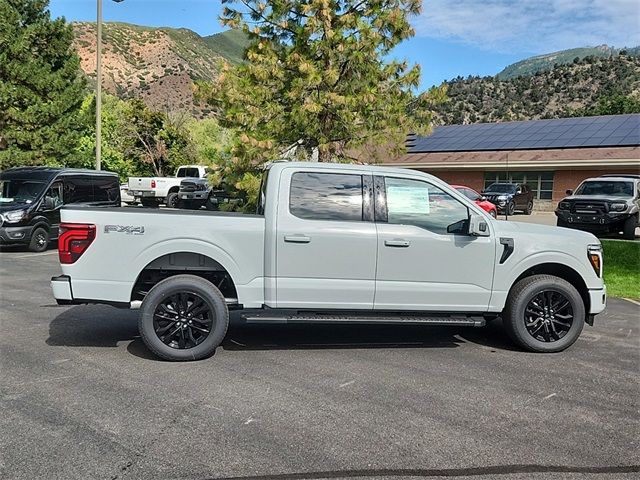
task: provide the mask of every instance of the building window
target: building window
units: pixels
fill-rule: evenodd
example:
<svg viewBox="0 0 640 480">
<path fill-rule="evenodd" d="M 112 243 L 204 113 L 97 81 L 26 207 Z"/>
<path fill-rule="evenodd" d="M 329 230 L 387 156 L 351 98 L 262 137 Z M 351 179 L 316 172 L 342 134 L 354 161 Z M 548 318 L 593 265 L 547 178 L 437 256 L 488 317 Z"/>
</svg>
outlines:
<svg viewBox="0 0 640 480">
<path fill-rule="evenodd" d="M 545 171 L 523 172 L 519 171 L 507 172 L 485 172 L 484 181 L 484 186 L 485 190 L 490 184 L 498 182 L 518 183 L 528 185 L 534 193 L 536 199 L 547 200 L 552 200 L 554 173 L 553 171 Z"/>
</svg>

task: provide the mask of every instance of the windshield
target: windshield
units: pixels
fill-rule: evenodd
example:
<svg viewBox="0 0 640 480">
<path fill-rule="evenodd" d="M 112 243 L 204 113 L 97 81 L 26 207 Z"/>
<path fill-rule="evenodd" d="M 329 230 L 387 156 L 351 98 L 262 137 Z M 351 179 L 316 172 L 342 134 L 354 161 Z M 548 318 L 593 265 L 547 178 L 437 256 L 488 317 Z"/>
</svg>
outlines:
<svg viewBox="0 0 640 480">
<path fill-rule="evenodd" d="M 0 180 L 0 204 L 6 204 L 17 203 L 30 204 L 38 198 L 47 185 L 43 182 L 24 179 L 13 179 L 9 180 Z"/>
<path fill-rule="evenodd" d="M 501 193 L 511 193 L 515 192 L 516 188 L 516 185 L 512 184 L 499 184 L 495 183 L 491 185 L 484 191 L 486 192 Z"/>
<path fill-rule="evenodd" d="M 574 195 L 593 195 L 614 196 L 633 197 L 633 182 L 617 181 L 586 181 L 581 184 L 576 191 Z"/>
</svg>

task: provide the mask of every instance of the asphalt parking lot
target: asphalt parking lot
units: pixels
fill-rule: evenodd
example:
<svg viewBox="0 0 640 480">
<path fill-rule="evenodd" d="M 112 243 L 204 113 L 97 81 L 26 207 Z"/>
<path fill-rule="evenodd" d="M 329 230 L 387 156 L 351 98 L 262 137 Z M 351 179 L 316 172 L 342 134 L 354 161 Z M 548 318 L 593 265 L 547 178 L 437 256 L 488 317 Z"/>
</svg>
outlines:
<svg viewBox="0 0 640 480">
<path fill-rule="evenodd" d="M 210 359 L 194 363 L 168 363 L 152 358 L 137 335 L 136 313 L 103 306 L 56 307 L 47 280 L 59 271 L 55 249 L 39 255 L 17 250 L 0 252 L 0 407 L 0 477 L 15 479 L 169 479 L 248 478 L 274 479 L 454 477 L 459 478 L 636 478 L 640 469 L 640 381 L 640 307 L 624 300 L 611 299 L 608 308 L 567 352 L 543 355 L 515 351 L 497 324 L 482 329 L 363 326 L 250 326 L 235 318 L 222 348 Z"/>
</svg>

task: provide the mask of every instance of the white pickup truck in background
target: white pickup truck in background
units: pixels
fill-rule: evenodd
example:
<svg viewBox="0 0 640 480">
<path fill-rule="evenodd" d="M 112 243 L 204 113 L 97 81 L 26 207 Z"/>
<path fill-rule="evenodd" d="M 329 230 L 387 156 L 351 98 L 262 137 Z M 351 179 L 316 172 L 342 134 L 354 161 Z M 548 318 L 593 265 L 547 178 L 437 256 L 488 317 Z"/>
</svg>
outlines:
<svg viewBox="0 0 640 480">
<path fill-rule="evenodd" d="M 587 323 L 605 308 L 601 245 L 596 237 L 588 233 L 555 227 L 496 220 L 452 187 L 430 175 L 407 169 L 316 163 L 273 163 L 264 173 L 256 215 L 201 211 L 63 207 L 59 251 L 63 275 L 52 278 L 53 293 L 59 304 L 104 303 L 127 308 L 140 306 L 139 331 L 148 348 L 163 359 L 192 360 L 210 356 L 226 335 L 230 308 L 241 309 L 247 321 L 304 322 L 345 322 L 479 326 L 500 317 L 513 342 L 532 352 L 559 352 L 574 343 Z"/>
<path fill-rule="evenodd" d="M 173 177 L 129 177 L 128 182 L 128 193 L 144 206 L 157 207 L 162 203 L 171 208 L 176 208 L 178 201 L 178 193 L 182 179 L 187 178 L 205 178 L 208 172 L 206 167 L 198 165 L 184 165 L 179 167 Z"/>
</svg>

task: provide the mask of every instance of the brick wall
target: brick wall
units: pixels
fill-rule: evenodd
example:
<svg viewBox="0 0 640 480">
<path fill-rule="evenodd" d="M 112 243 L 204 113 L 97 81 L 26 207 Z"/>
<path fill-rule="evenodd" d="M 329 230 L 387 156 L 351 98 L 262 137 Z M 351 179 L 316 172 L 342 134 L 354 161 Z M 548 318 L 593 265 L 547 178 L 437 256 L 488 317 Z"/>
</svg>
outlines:
<svg viewBox="0 0 640 480">
<path fill-rule="evenodd" d="M 559 201 L 566 195 L 565 190 L 570 189 L 575 190 L 580 183 L 587 178 L 594 177 L 604 174 L 627 173 L 640 173 L 637 169 L 603 169 L 599 170 L 557 170 L 555 173 L 554 178 L 553 201 Z"/>
<path fill-rule="evenodd" d="M 484 187 L 484 171 L 431 171 L 430 173 L 448 183 L 451 184 L 468 186 L 480 193 Z"/>
</svg>

